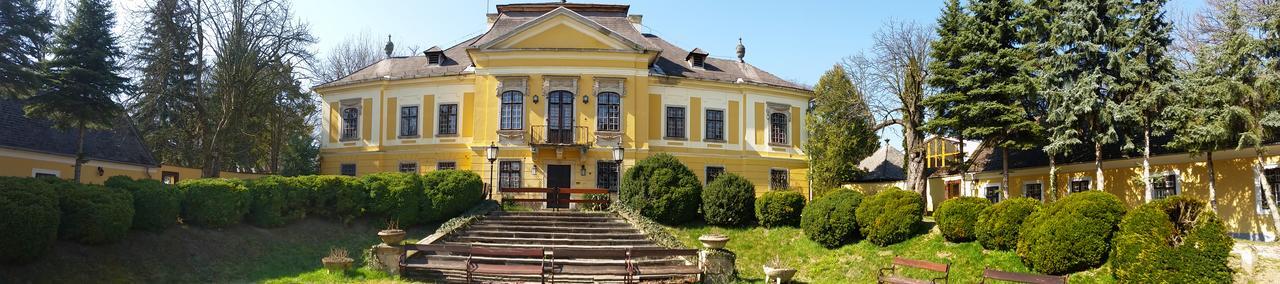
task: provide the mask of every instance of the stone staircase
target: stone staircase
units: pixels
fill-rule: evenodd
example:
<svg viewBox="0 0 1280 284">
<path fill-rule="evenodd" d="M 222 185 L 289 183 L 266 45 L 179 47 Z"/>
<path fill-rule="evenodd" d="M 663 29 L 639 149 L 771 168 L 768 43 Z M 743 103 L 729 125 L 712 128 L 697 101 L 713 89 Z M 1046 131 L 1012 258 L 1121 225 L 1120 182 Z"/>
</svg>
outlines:
<svg viewBox="0 0 1280 284">
<path fill-rule="evenodd" d="M 595 249 L 662 248 L 646 238 L 645 234 L 612 213 L 600 212 L 549 211 L 513 212 L 495 211 L 465 228 L 438 240 L 434 244 L 505 248 L 543 248 L 549 251 L 558 248 Z M 626 264 L 626 259 L 569 259 L 555 258 L 556 270 L 575 273 L 556 274 L 553 281 L 548 277 L 546 282 L 563 283 L 623 283 L 625 279 L 621 276 L 597 275 L 568 275 L 573 274 L 590 274 L 594 271 L 615 271 Z M 436 269 L 419 269 L 403 271 L 404 276 L 415 279 L 451 283 L 466 283 L 466 271 L 453 267 L 462 267 L 468 256 L 415 254 L 405 261 L 410 264 L 427 265 Z M 472 282 L 495 283 L 541 283 L 543 279 L 540 275 L 472 276 Z M 696 259 L 685 259 L 674 257 L 663 258 L 633 259 L 632 264 L 644 266 L 696 265 Z M 536 265 L 553 257 L 553 253 L 544 258 L 526 257 L 472 257 L 483 261 L 510 264 L 527 264 Z M 697 281 L 681 275 L 647 275 L 633 278 L 631 282 L 687 283 Z"/>
</svg>

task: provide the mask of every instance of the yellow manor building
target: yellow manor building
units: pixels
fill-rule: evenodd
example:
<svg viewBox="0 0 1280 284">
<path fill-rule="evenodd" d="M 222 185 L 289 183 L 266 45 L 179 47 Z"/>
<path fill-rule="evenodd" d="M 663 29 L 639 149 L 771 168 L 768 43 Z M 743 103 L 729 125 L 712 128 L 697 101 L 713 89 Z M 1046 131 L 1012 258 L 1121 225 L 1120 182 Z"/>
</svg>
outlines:
<svg viewBox="0 0 1280 284">
<path fill-rule="evenodd" d="M 501 187 L 616 188 L 619 169 L 611 153 L 621 145 L 625 154 L 622 171 L 643 158 L 659 153 L 672 153 L 704 182 L 723 172 L 735 173 L 751 180 L 760 192 L 771 190 L 796 190 L 808 196 L 807 162 L 799 143 L 805 140 L 804 119 L 812 91 L 801 85 L 784 80 L 744 62 L 745 49 L 739 41 L 736 59 L 713 58 L 699 48 L 685 50 L 655 35 L 641 32 L 642 15 L 628 15 L 628 5 L 559 3 L 497 5 L 497 13 L 487 15 L 489 31 L 448 48 L 433 47 L 420 55 L 386 58 L 344 78 L 315 87 L 324 102 L 325 123 L 321 149 L 321 173 L 355 175 L 389 171 L 422 172 L 440 169 L 465 169 L 479 173 L 488 183 L 495 179 Z M 492 145 L 500 149 L 495 161 L 489 162 L 485 151 Z"/>
</svg>

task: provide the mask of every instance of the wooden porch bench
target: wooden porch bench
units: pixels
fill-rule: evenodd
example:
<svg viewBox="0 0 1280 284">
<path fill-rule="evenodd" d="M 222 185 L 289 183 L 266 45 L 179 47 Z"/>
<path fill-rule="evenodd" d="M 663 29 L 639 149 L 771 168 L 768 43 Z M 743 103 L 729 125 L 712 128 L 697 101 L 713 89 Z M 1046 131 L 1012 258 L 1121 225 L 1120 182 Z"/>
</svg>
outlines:
<svg viewBox="0 0 1280 284">
<path fill-rule="evenodd" d="M 1068 283 L 1068 276 L 1059 276 L 1028 273 L 1012 272 L 1002 271 L 988 268 L 984 268 L 981 283 L 987 283 L 988 279 L 1021 283 L 1046 284 L 1064 284 Z"/>
<path fill-rule="evenodd" d="M 913 284 L 936 283 L 947 283 L 949 276 L 949 264 L 937 263 L 927 261 L 895 257 L 889 267 L 881 268 L 878 273 L 878 283 Z M 918 279 L 906 277 L 898 274 L 898 267 L 905 267 L 938 272 L 942 273 L 943 276 L 929 279 Z"/>
<path fill-rule="evenodd" d="M 461 245 L 438 245 L 406 244 L 400 258 L 400 268 L 402 272 L 407 268 L 422 269 L 453 270 L 464 271 L 468 283 L 473 281 L 473 276 L 479 275 L 488 276 L 520 275 L 529 276 L 537 275 L 542 282 L 546 282 L 546 262 L 544 248 L 502 248 L 480 247 Z M 466 257 L 460 262 L 443 262 L 419 264 L 411 264 L 406 261 L 410 255 L 410 251 L 432 255 L 448 255 Z M 538 264 L 512 264 L 499 260 L 493 260 L 487 258 L 531 258 L 540 260 Z"/>
</svg>

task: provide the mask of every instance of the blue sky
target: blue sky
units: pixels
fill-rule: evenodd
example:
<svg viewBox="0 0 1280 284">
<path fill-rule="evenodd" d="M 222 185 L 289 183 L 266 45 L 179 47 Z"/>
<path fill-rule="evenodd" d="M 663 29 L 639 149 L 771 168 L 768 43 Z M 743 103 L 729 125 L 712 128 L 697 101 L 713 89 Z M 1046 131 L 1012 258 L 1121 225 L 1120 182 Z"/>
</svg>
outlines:
<svg viewBox="0 0 1280 284">
<path fill-rule="evenodd" d="M 746 61 L 783 78 L 809 85 L 814 84 L 821 74 L 843 58 L 868 48 L 871 44 L 871 36 L 888 20 L 914 21 L 932 26 L 945 1 L 929 1 L 909 0 L 885 1 L 676 1 L 672 0 L 628 1 L 600 0 L 592 3 L 631 4 L 631 13 L 644 15 L 645 32 L 654 33 L 686 49 L 701 48 L 716 57 L 733 57 L 738 38 L 742 37 L 747 50 Z M 338 0 L 305 0 L 293 2 L 296 16 L 310 24 L 312 31 L 320 40 L 314 47 L 321 55 L 346 37 L 364 32 L 372 33 L 380 47 L 389 33 L 402 54 L 408 54 L 408 47 L 417 46 L 421 51 L 436 45 L 445 48 L 485 30 L 485 13 L 494 12 L 494 5 L 528 1 L 493 1 L 477 0 L 455 1 L 366 0 L 360 1 Z M 1169 7 L 1172 18 L 1204 7 L 1204 0 L 1171 0 Z M 890 145 L 900 145 L 900 129 L 891 129 L 882 134 L 891 140 Z"/>
</svg>

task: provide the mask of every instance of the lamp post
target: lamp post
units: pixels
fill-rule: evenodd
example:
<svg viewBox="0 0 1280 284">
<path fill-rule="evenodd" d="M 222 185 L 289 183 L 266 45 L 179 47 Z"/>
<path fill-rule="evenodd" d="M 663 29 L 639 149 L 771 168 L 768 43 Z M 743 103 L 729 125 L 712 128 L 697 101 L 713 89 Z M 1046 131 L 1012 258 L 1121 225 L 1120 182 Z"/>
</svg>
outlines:
<svg viewBox="0 0 1280 284">
<path fill-rule="evenodd" d="M 490 186 L 488 194 L 486 195 L 486 199 L 492 200 L 493 191 L 495 187 L 494 172 L 494 163 L 497 159 L 498 154 L 499 150 L 495 143 L 491 142 L 491 144 L 486 150 L 486 157 L 490 165 Z"/>
<path fill-rule="evenodd" d="M 616 187 L 620 188 L 620 185 L 622 177 L 622 164 L 624 157 L 624 152 L 625 150 L 620 141 L 619 145 L 613 149 L 612 154 L 615 164 L 617 172 L 617 178 L 615 184 Z"/>
</svg>

